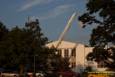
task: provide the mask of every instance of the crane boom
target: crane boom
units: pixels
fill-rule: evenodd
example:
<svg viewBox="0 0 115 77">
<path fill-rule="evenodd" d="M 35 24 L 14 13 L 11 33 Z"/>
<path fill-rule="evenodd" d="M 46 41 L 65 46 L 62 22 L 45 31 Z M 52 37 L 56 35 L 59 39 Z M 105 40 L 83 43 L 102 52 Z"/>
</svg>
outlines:
<svg viewBox="0 0 115 77">
<path fill-rule="evenodd" d="M 58 47 L 61 43 L 61 42 L 63 39 L 67 31 L 68 31 L 71 26 L 72 22 L 75 18 L 76 16 L 76 12 L 74 12 L 67 23 L 66 27 L 65 27 L 63 32 L 61 34 L 58 40 L 58 42 L 56 46 L 57 49 Z"/>
</svg>

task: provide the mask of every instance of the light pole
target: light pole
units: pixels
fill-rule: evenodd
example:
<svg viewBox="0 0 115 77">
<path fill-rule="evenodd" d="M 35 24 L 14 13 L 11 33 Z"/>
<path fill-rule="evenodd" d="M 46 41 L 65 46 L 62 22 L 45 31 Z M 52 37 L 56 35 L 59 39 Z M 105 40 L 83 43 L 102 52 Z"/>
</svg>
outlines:
<svg viewBox="0 0 115 77">
<path fill-rule="evenodd" d="M 85 44 L 84 47 L 84 69 L 83 69 L 85 73 L 85 67 L 86 69 L 85 64 Z"/>
<path fill-rule="evenodd" d="M 33 73 L 34 77 L 36 77 L 36 56 L 37 56 L 39 55 L 34 55 L 34 69 Z"/>
</svg>

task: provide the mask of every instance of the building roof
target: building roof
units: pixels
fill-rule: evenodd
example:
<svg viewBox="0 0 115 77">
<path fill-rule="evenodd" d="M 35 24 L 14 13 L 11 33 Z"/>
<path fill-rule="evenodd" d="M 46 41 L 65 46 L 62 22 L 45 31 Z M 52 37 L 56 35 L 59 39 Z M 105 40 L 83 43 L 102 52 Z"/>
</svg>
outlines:
<svg viewBox="0 0 115 77">
<path fill-rule="evenodd" d="M 65 48 L 74 48 L 77 44 L 72 42 L 66 41 L 62 41 L 58 48 L 60 49 Z M 50 48 L 52 47 L 56 47 L 56 46 L 58 42 L 59 41 L 55 41 L 51 42 L 45 45 Z"/>
</svg>

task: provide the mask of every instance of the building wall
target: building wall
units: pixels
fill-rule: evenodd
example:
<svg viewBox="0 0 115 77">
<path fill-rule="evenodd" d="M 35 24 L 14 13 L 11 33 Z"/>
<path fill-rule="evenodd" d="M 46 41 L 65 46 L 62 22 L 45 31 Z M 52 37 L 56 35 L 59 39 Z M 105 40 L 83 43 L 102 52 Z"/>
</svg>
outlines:
<svg viewBox="0 0 115 77">
<path fill-rule="evenodd" d="M 62 41 L 62 42 L 58 48 L 59 49 L 59 53 L 60 53 L 62 57 L 69 57 L 70 58 L 69 63 L 70 61 L 70 67 L 75 67 L 79 65 L 83 66 L 84 67 L 87 62 L 85 61 L 87 61 L 86 58 L 87 54 L 92 51 L 93 48 L 91 47 L 85 47 L 85 45 L 78 43 L 74 43 L 66 41 Z M 51 47 L 53 47 L 51 46 L 55 47 L 57 43 L 57 41 L 53 41 L 55 42 L 52 42 L 46 45 L 46 46 L 50 48 Z"/>
<path fill-rule="evenodd" d="M 78 46 L 76 48 L 76 65 L 84 65 L 85 61 L 84 63 L 85 59 L 85 50 L 84 45 L 80 44 L 78 44 Z"/>
<path fill-rule="evenodd" d="M 74 71 L 79 72 L 83 71 L 85 67 L 90 66 L 91 66 L 95 69 L 99 71 L 101 70 L 102 71 L 104 69 L 104 70 L 107 68 L 100 68 L 99 68 L 97 63 L 96 62 L 88 61 L 87 62 L 86 57 L 91 51 L 92 53 L 93 47 L 87 47 L 83 44 L 79 43 L 75 43 L 66 41 L 62 41 L 58 48 L 59 50 L 58 54 L 59 52 L 60 54 L 63 58 L 65 57 L 69 57 L 70 67 L 72 67 Z M 55 42 L 48 43 L 46 46 L 50 48 L 52 47 L 56 47 L 56 46 L 58 42 L 59 41 L 53 41 Z"/>
</svg>

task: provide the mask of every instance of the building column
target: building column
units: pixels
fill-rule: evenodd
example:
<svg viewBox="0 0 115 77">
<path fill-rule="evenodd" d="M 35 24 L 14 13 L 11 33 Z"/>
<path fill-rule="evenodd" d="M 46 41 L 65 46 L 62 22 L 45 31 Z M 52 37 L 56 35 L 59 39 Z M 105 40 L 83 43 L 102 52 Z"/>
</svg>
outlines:
<svg viewBox="0 0 115 77">
<path fill-rule="evenodd" d="M 72 49 L 68 49 L 69 54 L 68 52 L 69 56 L 70 57 L 71 57 Z"/>
<path fill-rule="evenodd" d="M 64 51 L 66 50 L 62 49 L 61 48 L 61 53 L 62 51 L 61 56 L 64 57 Z"/>
</svg>

